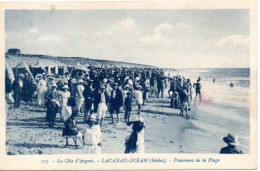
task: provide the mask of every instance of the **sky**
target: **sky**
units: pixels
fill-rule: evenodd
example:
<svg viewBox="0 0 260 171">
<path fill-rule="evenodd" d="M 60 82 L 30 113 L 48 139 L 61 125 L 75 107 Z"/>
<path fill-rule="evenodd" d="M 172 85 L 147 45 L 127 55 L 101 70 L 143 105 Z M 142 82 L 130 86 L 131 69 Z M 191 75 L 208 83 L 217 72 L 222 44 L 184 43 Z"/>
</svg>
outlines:
<svg viewBox="0 0 260 171">
<path fill-rule="evenodd" d="M 10 48 L 19 48 L 23 54 L 38 54 L 55 56 L 74 57 L 83 57 L 146 64 L 162 67 L 179 68 L 232 68 L 249 67 L 249 53 L 250 23 L 249 10 L 182 10 L 172 9 L 174 10 L 63 10 L 59 11 L 43 10 L 7 10 L 5 13 L 5 47 L 6 51 Z"/>
</svg>

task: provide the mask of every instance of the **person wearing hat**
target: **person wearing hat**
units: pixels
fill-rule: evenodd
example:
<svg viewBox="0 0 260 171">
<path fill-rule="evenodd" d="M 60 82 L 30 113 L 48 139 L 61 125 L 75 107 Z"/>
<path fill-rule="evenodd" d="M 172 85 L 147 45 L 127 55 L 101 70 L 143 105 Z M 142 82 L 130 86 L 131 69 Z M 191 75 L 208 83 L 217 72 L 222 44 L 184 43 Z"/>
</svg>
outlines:
<svg viewBox="0 0 260 171">
<path fill-rule="evenodd" d="M 114 87 L 111 93 L 110 106 L 110 114 L 112 119 L 112 123 L 114 123 L 114 119 L 113 115 L 115 111 L 117 115 L 117 120 L 116 124 L 119 125 L 119 121 L 120 119 L 119 115 L 120 111 L 120 107 L 124 106 L 123 105 L 123 94 L 121 90 L 119 88 L 118 84 L 116 83 L 115 82 Z"/>
<path fill-rule="evenodd" d="M 103 121 L 108 108 L 107 105 L 109 102 L 109 97 L 106 91 L 105 92 L 105 87 L 103 84 L 100 88 L 100 89 L 96 94 L 94 98 L 94 104 L 98 104 L 97 113 L 97 120 L 100 124 L 101 129 L 103 125 Z"/>
<path fill-rule="evenodd" d="M 69 89 L 68 85 L 64 85 L 62 88 L 62 91 L 58 91 L 58 95 L 62 96 L 61 97 L 60 101 L 61 105 L 61 110 L 60 115 L 63 120 L 64 121 L 65 121 L 70 117 L 72 113 L 72 109 L 71 106 L 68 105 L 68 101 L 70 97 L 70 92 L 68 91 Z"/>
<path fill-rule="evenodd" d="M 125 116 L 124 118 L 126 123 L 129 122 L 132 109 L 132 99 L 133 93 L 130 91 L 129 90 L 126 94 L 126 97 L 124 103 L 125 112 Z"/>
<path fill-rule="evenodd" d="M 134 91 L 134 96 L 136 100 L 136 103 L 138 107 L 138 113 L 136 114 L 140 115 L 141 111 L 141 107 L 143 103 L 143 98 L 142 87 L 143 86 L 139 85 L 137 86 L 137 90 Z"/>
<path fill-rule="evenodd" d="M 79 79 L 78 82 L 78 84 L 76 88 L 76 95 L 75 100 L 76 104 L 75 108 L 77 113 L 76 112 L 76 116 L 81 115 L 79 114 L 83 114 L 82 109 L 83 104 L 85 99 L 84 98 L 83 94 L 84 88 L 83 83 L 84 83 L 83 79 Z"/>
<path fill-rule="evenodd" d="M 54 83 L 51 87 L 51 91 L 49 93 L 46 98 L 47 101 L 45 105 L 46 105 L 47 109 L 46 116 L 46 120 L 49 124 L 49 127 L 53 127 L 56 117 L 57 112 L 58 113 L 60 106 L 60 104 L 57 92 L 57 85 L 55 84 Z"/>
<path fill-rule="evenodd" d="M 144 130 L 145 126 L 144 123 L 143 118 L 140 117 L 137 121 L 132 121 L 127 123 L 127 126 L 133 125 L 132 128 L 133 131 L 132 132 L 130 136 L 126 139 L 125 146 L 125 152 L 123 153 L 145 153 L 145 147 L 144 134 Z"/>
<path fill-rule="evenodd" d="M 65 126 L 62 133 L 63 134 L 61 135 L 66 137 L 66 143 L 65 147 L 69 145 L 68 143 L 68 139 L 71 135 L 72 136 L 75 143 L 75 147 L 78 148 L 77 140 L 78 138 L 82 145 L 84 144 L 82 139 L 82 134 L 78 131 L 77 124 L 75 120 L 75 116 L 70 116 L 65 122 Z"/>
<path fill-rule="evenodd" d="M 12 85 L 12 89 L 14 94 L 14 108 L 18 108 L 20 107 L 20 103 L 22 98 L 23 84 L 24 75 L 23 74 L 19 74 L 17 78 L 14 81 Z"/>
<path fill-rule="evenodd" d="M 100 125 L 98 123 L 94 114 L 93 113 L 90 117 L 90 119 L 88 121 L 88 127 L 86 127 L 85 132 L 84 130 L 83 137 L 84 151 L 87 151 L 87 153 L 92 154 L 101 154 L 101 145 L 102 147 L 101 138 L 102 135 Z M 88 149 L 85 149 L 86 148 Z"/>
<path fill-rule="evenodd" d="M 225 137 L 223 137 L 223 141 L 229 145 L 225 147 L 224 147 L 220 150 L 220 154 L 243 154 L 242 150 L 241 150 L 237 147 L 239 144 L 238 137 L 230 133 Z"/>
<path fill-rule="evenodd" d="M 91 84 L 93 82 L 88 81 L 86 82 L 85 82 L 84 86 L 84 90 L 83 92 L 85 109 L 84 112 L 84 122 L 88 122 L 87 121 L 92 112 L 91 109 L 93 104 L 93 100 L 94 96 Z"/>
</svg>

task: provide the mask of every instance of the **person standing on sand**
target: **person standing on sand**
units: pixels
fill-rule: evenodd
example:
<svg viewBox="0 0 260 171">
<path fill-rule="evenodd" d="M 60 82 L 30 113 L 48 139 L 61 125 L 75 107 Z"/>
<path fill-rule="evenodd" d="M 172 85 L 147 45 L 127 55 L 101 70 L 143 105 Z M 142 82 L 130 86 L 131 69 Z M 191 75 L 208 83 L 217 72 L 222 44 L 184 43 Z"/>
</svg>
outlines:
<svg viewBox="0 0 260 171">
<path fill-rule="evenodd" d="M 102 85 L 99 90 L 95 97 L 95 103 L 98 103 L 97 116 L 97 122 L 101 123 L 100 124 L 101 129 L 103 125 L 103 121 L 105 117 L 105 115 L 108 109 L 107 105 L 109 102 L 109 97 L 106 91 L 105 92 L 105 87 L 106 86 Z"/>
<path fill-rule="evenodd" d="M 55 84 L 51 86 L 51 90 L 49 94 L 47 95 L 46 100 L 47 98 L 46 107 L 47 107 L 46 120 L 49 124 L 49 127 L 53 127 L 56 117 L 56 115 L 58 112 L 60 105 L 59 99 L 58 98 L 57 89 L 57 85 Z"/>
<path fill-rule="evenodd" d="M 68 85 L 64 85 L 62 89 L 64 90 L 62 91 L 58 91 L 58 93 L 61 97 L 61 101 L 60 99 L 61 105 L 61 110 L 60 114 L 62 119 L 64 120 L 62 121 L 65 121 L 70 117 L 72 113 L 72 109 L 71 106 L 68 106 L 68 100 L 70 97 L 70 92 L 68 91 L 69 89 Z"/>
<path fill-rule="evenodd" d="M 45 99 L 45 94 L 47 91 L 47 84 L 45 80 L 44 81 L 43 76 L 40 76 L 39 78 L 40 80 L 38 81 L 37 88 L 37 104 L 40 106 L 45 104 L 45 100 L 44 97 Z"/>
<path fill-rule="evenodd" d="M 161 98 L 163 98 L 164 91 L 165 85 L 165 84 L 163 76 L 159 76 L 157 81 L 157 85 L 158 91 L 157 93 L 157 97 L 158 99 L 161 92 Z"/>
<path fill-rule="evenodd" d="M 220 154 L 243 154 L 242 150 L 241 150 L 238 148 L 237 147 L 239 144 L 238 137 L 230 133 L 226 136 L 228 137 L 224 137 L 223 140 L 224 142 L 228 144 L 228 146 L 224 147 L 220 150 Z"/>
<path fill-rule="evenodd" d="M 83 79 L 79 79 L 78 84 L 76 88 L 76 96 L 75 98 L 76 106 L 75 106 L 77 114 L 76 116 L 80 115 L 81 113 L 82 115 L 82 106 L 84 102 L 85 98 L 84 100 L 83 92 L 84 90 L 83 81 L 84 83 Z"/>
<path fill-rule="evenodd" d="M 198 95 L 199 95 L 200 103 L 201 101 L 201 89 L 202 87 L 199 80 L 196 81 L 198 82 L 193 85 L 194 89 L 195 87 L 196 92 L 195 101 L 196 101 Z"/>
<path fill-rule="evenodd" d="M 85 104 L 84 118 L 84 122 L 87 122 L 88 119 L 91 114 L 91 110 L 93 103 L 93 91 L 91 85 L 92 82 L 89 80 L 87 80 L 84 85 L 84 89 L 83 94 L 85 102 L 84 104 Z"/>
<path fill-rule="evenodd" d="M 120 111 L 120 107 L 124 106 L 123 105 L 123 94 L 121 90 L 119 88 L 117 83 L 115 83 L 114 88 L 111 93 L 110 106 L 110 114 L 112 119 L 112 123 L 114 123 L 114 119 L 113 115 L 114 111 L 116 112 L 117 116 L 117 120 L 116 124 L 119 125 L 119 121 L 120 119 L 119 115 Z"/>
<path fill-rule="evenodd" d="M 15 79 L 12 85 L 12 87 L 14 94 L 14 108 L 18 108 L 20 107 L 20 103 L 22 98 L 23 82 L 24 76 L 23 74 L 19 74 L 17 79 Z"/>
<path fill-rule="evenodd" d="M 145 129 L 144 123 L 142 118 L 141 118 L 137 121 L 132 121 L 127 123 L 128 126 L 133 125 L 132 128 L 133 131 L 130 136 L 126 139 L 125 146 L 125 152 L 123 153 L 141 153 L 141 154 L 145 153 L 145 149 L 144 132 L 144 127 Z"/>
<path fill-rule="evenodd" d="M 188 110 L 190 110 L 189 103 L 188 104 L 190 93 L 188 93 L 189 89 L 190 88 L 186 85 L 184 85 L 183 88 L 183 90 L 180 96 L 181 100 L 181 110 L 180 114 L 182 117 L 185 110 L 186 114 L 186 117 L 189 117 L 187 113 L 188 113 Z"/>
<path fill-rule="evenodd" d="M 215 83 L 216 79 L 214 77 L 213 79 L 213 83 Z"/>
<path fill-rule="evenodd" d="M 126 123 L 129 122 L 132 109 L 132 95 L 133 95 L 131 91 L 130 91 L 126 93 L 127 95 L 124 102 L 125 114 L 125 118 L 124 118 Z"/>
<path fill-rule="evenodd" d="M 142 87 L 141 85 L 138 85 L 137 88 L 138 89 L 134 91 L 134 97 L 135 97 L 138 108 L 138 110 L 137 114 L 140 116 L 141 111 L 141 107 L 143 103 L 143 100 Z"/>
</svg>

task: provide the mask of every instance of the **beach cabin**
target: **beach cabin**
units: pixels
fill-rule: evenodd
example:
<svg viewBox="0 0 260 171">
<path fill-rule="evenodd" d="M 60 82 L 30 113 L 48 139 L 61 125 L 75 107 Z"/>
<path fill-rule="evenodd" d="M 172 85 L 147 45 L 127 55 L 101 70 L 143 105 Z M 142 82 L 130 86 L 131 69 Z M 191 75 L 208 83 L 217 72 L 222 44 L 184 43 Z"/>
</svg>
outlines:
<svg viewBox="0 0 260 171">
<path fill-rule="evenodd" d="M 7 51 L 7 55 L 11 55 L 18 56 L 21 54 L 21 50 L 19 49 L 10 49 Z"/>
</svg>

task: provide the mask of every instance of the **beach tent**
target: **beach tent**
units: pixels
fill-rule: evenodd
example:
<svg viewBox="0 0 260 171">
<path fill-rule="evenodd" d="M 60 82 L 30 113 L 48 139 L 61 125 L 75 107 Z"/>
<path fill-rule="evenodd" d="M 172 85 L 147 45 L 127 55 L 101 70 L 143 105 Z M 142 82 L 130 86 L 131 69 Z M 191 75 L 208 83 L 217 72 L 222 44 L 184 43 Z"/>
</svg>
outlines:
<svg viewBox="0 0 260 171">
<path fill-rule="evenodd" d="M 83 66 L 79 63 L 78 62 L 71 72 L 72 74 L 72 76 L 78 75 L 82 75 L 87 72 L 89 72 L 89 68 L 88 70 L 85 66 Z"/>
<path fill-rule="evenodd" d="M 43 65 L 39 59 L 35 64 L 30 67 L 34 77 L 35 76 L 38 74 L 41 74 L 46 71 L 44 66 Z"/>
<path fill-rule="evenodd" d="M 12 84 L 13 82 L 15 79 L 15 78 L 11 65 L 6 61 L 5 66 L 5 71 L 6 77 L 8 77 L 11 81 Z"/>
<path fill-rule="evenodd" d="M 17 75 L 21 73 L 24 74 L 29 73 L 30 76 L 34 79 L 34 78 L 29 68 L 29 65 L 23 60 L 14 68 L 14 72 L 16 76 L 19 76 Z"/>
</svg>

